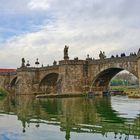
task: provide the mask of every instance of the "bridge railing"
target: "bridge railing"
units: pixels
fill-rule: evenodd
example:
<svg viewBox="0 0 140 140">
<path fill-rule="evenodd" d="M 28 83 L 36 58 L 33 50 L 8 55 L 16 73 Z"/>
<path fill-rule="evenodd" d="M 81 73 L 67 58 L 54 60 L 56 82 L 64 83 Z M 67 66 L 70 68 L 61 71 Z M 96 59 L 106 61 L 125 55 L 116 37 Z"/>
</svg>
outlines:
<svg viewBox="0 0 140 140">
<path fill-rule="evenodd" d="M 49 70 L 56 69 L 60 66 L 59 65 L 55 65 L 55 67 L 53 64 L 52 66 L 48 66 L 40 67 L 30 67 L 18 68 L 17 71 L 30 71 L 43 70 Z"/>
<path fill-rule="evenodd" d="M 97 64 L 106 63 L 110 63 L 113 62 L 111 63 L 115 62 L 119 62 L 117 63 L 122 62 L 132 62 L 137 61 L 137 56 L 126 56 L 124 57 L 118 57 L 110 58 L 100 59 L 96 59 L 89 62 L 92 64 Z"/>
<path fill-rule="evenodd" d="M 63 61 L 59 61 L 59 65 L 65 65 L 67 64 L 72 65 L 76 65 L 74 64 L 79 65 L 81 65 L 85 63 L 85 60 L 61 60 Z"/>
</svg>

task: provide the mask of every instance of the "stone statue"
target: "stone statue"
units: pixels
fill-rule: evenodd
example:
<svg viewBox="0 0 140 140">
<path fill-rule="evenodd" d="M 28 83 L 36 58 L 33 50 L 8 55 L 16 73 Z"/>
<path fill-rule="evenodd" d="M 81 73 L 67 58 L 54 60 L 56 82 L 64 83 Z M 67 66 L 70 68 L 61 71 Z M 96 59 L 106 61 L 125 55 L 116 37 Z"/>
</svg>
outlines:
<svg viewBox="0 0 140 140">
<path fill-rule="evenodd" d="M 53 65 L 56 66 L 57 65 L 57 61 L 54 60 Z"/>
<path fill-rule="evenodd" d="M 125 53 L 121 53 L 121 57 L 125 57 L 126 56 Z"/>
<path fill-rule="evenodd" d="M 26 59 L 22 58 L 22 62 L 21 67 L 25 67 L 25 60 Z"/>
<path fill-rule="evenodd" d="M 66 46 L 65 44 L 64 53 L 64 59 L 67 60 L 69 59 L 68 54 L 68 52 L 69 46 Z"/>
<path fill-rule="evenodd" d="M 102 55 L 102 51 L 100 51 L 99 58 L 102 59 L 103 53 Z"/>
<path fill-rule="evenodd" d="M 105 52 L 100 51 L 99 58 L 102 60 L 106 58 L 105 53 Z"/>
<path fill-rule="evenodd" d="M 78 61 L 78 57 L 75 57 L 74 60 L 77 61 Z"/>
<path fill-rule="evenodd" d="M 114 58 L 114 55 L 112 55 L 111 58 Z"/>
</svg>

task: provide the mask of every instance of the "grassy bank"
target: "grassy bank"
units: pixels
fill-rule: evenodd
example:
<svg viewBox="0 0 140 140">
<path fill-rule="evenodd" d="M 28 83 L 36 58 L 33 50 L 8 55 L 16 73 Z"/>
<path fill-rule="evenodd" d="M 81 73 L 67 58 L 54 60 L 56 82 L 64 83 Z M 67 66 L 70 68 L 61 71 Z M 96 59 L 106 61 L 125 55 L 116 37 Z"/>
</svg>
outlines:
<svg viewBox="0 0 140 140">
<path fill-rule="evenodd" d="M 62 98 L 75 97 L 83 97 L 87 95 L 83 93 L 79 93 L 75 94 L 69 93 L 71 94 L 40 94 L 35 96 L 38 98 Z"/>
<path fill-rule="evenodd" d="M 138 88 L 133 86 L 111 86 L 110 89 L 111 90 L 123 91 L 128 95 L 132 95 L 138 93 Z"/>
</svg>

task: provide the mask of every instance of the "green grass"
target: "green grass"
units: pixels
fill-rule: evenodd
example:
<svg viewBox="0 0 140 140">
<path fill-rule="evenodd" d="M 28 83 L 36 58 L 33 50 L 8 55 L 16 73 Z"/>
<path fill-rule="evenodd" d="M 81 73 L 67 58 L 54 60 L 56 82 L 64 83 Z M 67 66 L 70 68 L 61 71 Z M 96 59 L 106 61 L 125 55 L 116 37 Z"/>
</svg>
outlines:
<svg viewBox="0 0 140 140">
<path fill-rule="evenodd" d="M 110 90 L 124 91 L 127 95 L 129 95 L 134 94 L 139 92 L 139 89 L 137 87 L 131 86 L 110 86 Z"/>
</svg>

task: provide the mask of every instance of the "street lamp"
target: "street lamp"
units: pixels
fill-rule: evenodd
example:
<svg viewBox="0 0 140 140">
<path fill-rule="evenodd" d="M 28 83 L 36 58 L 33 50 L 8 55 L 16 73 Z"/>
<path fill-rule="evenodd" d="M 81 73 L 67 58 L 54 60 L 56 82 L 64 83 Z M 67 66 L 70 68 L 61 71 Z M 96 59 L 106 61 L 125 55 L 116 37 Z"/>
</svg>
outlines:
<svg viewBox="0 0 140 140">
<path fill-rule="evenodd" d="M 37 64 L 37 68 L 38 66 L 40 63 L 39 64 L 38 59 L 37 57 L 35 64 L 36 66 Z"/>
<path fill-rule="evenodd" d="M 28 60 L 26 66 L 29 67 L 30 65 Z"/>
</svg>

